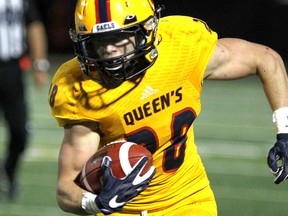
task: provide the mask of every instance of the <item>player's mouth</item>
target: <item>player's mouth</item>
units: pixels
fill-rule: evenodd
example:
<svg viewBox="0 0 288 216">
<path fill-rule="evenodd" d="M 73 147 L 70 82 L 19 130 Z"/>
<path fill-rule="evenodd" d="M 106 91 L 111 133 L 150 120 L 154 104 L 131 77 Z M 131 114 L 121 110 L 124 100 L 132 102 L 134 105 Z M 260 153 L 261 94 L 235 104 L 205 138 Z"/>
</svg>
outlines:
<svg viewBox="0 0 288 216">
<path fill-rule="evenodd" d="M 118 69 L 122 68 L 122 63 L 121 65 L 113 67 L 105 67 L 106 70 L 115 71 L 116 70 L 120 70 Z"/>
<path fill-rule="evenodd" d="M 123 65 L 121 60 L 114 60 L 110 62 L 109 61 L 109 66 L 106 66 L 105 68 L 106 70 L 115 71 L 120 69 L 124 66 Z"/>
</svg>

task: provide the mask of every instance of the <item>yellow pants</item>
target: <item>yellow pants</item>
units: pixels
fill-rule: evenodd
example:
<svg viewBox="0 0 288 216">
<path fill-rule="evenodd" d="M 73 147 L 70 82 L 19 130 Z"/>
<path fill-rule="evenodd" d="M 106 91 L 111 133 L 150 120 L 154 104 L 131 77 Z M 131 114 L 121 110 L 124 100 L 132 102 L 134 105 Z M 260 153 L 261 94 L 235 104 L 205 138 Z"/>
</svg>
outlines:
<svg viewBox="0 0 288 216">
<path fill-rule="evenodd" d="M 215 199 L 210 187 L 208 187 L 199 193 L 202 193 L 207 194 L 208 192 L 212 196 L 205 201 L 192 203 L 187 205 L 178 205 L 176 204 L 165 209 L 163 209 L 159 211 L 146 212 L 144 211 L 137 213 L 130 214 L 118 212 L 111 214 L 111 216 L 217 216 L 217 207 Z M 97 214 L 97 216 L 104 216 L 104 214 Z"/>
<path fill-rule="evenodd" d="M 216 203 L 212 201 L 207 202 L 197 203 L 181 207 L 181 209 L 168 209 L 157 212 L 150 213 L 148 212 L 144 212 L 137 214 L 136 214 L 114 213 L 110 215 L 117 216 L 166 216 L 217 216 L 217 210 Z M 104 214 L 97 214 L 97 216 L 104 216 Z"/>
</svg>

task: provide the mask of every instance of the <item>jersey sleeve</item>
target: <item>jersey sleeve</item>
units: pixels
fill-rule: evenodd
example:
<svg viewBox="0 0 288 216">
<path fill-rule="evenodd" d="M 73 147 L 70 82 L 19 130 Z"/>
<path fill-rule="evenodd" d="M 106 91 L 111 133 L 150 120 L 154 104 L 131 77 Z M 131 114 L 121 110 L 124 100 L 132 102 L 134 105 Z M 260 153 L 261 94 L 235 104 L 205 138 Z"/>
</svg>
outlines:
<svg viewBox="0 0 288 216">
<path fill-rule="evenodd" d="M 78 116 L 77 107 L 77 102 L 75 99 L 77 92 L 75 88 L 75 82 L 76 78 L 75 77 L 77 73 L 81 75 L 81 73 L 76 58 L 72 59 L 73 60 L 68 61 L 59 67 L 53 78 L 51 86 L 49 91 L 48 100 L 51 110 L 52 115 L 54 116 L 60 126 L 65 126 L 65 125 L 77 122 L 82 121 Z"/>
<path fill-rule="evenodd" d="M 205 22 L 201 20 L 196 18 L 192 18 L 193 21 L 191 25 L 194 25 L 199 32 L 198 35 L 199 46 L 198 61 L 193 71 L 197 71 L 198 76 L 196 80 L 195 77 L 195 73 L 193 72 L 189 79 L 194 85 L 200 89 L 202 89 L 202 83 L 206 68 L 212 56 L 216 46 L 218 40 L 218 36 L 216 32 L 215 32 L 211 29 L 209 27 Z"/>
<path fill-rule="evenodd" d="M 159 55 L 165 56 L 166 61 L 161 62 L 161 65 L 169 65 L 169 67 L 174 69 L 171 75 L 177 74 L 176 80 L 182 81 L 184 76 L 184 80 L 188 80 L 200 93 L 202 88 L 202 82 L 205 70 L 215 48 L 218 38 L 217 33 L 211 30 L 205 22 L 199 19 L 185 16 L 169 16 L 161 19 L 160 21 L 158 35 L 159 33 Z M 178 71 L 175 71 L 176 67 Z"/>
</svg>

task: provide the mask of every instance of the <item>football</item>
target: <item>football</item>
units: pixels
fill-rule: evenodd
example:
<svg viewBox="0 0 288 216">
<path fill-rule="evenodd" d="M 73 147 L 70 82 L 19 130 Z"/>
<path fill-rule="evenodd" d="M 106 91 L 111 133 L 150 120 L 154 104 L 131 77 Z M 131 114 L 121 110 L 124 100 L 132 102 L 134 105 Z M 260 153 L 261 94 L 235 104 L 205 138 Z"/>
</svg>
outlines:
<svg viewBox="0 0 288 216">
<path fill-rule="evenodd" d="M 144 156 L 148 157 L 148 161 L 145 166 L 140 175 L 141 176 L 148 172 L 152 165 L 152 154 L 145 148 L 135 143 L 124 140 L 120 140 L 109 143 L 95 153 L 90 158 L 83 167 L 76 180 L 76 182 L 80 187 L 93 193 L 98 194 L 102 186 L 102 174 L 101 167 L 102 161 L 105 156 L 109 156 L 112 160 L 111 165 L 112 172 L 115 177 L 120 179 L 123 178 L 130 173 L 134 165 L 138 162 L 140 158 Z"/>
</svg>

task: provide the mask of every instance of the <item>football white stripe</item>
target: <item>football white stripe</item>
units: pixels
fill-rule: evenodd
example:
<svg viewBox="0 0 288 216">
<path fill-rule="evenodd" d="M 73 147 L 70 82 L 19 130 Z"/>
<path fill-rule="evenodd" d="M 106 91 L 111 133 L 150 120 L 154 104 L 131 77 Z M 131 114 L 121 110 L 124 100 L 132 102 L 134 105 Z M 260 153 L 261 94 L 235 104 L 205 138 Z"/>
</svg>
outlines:
<svg viewBox="0 0 288 216">
<path fill-rule="evenodd" d="M 129 150 L 132 145 L 135 145 L 135 143 L 129 142 L 125 142 L 120 148 L 119 153 L 119 157 L 120 163 L 124 173 L 126 174 L 124 175 L 128 175 L 132 170 L 132 167 L 129 161 Z"/>
<path fill-rule="evenodd" d="M 82 175 L 83 180 L 83 182 L 88 191 L 93 192 L 93 190 L 90 186 L 89 182 L 88 182 L 86 177 L 84 179 L 83 177 L 86 176 L 86 172 L 85 173 L 86 167 L 86 163 L 84 167 L 83 167 L 81 175 Z"/>
</svg>

